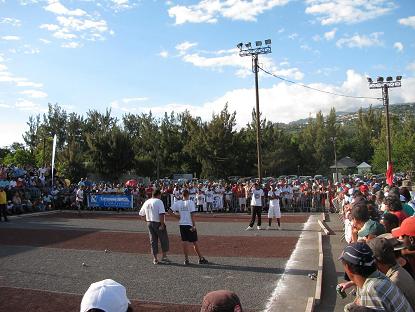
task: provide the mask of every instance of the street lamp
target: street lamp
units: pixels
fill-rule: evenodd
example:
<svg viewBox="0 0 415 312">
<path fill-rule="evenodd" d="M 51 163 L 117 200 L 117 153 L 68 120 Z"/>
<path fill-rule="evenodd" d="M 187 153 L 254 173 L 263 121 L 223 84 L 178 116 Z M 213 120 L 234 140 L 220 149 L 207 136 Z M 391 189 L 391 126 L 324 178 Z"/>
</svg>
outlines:
<svg viewBox="0 0 415 312">
<path fill-rule="evenodd" d="M 337 160 L 336 143 L 336 139 L 338 138 L 334 137 L 332 137 L 330 138 L 333 143 L 334 153 L 335 168 L 336 178 L 336 182 L 340 181 L 339 180 L 338 173 Z"/>
<path fill-rule="evenodd" d="M 258 73 L 258 55 L 271 53 L 271 39 L 264 40 L 264 46 L 261 41 L 255 41 L 255 47 L 252 47 L 251 41 L 245 44 L 241 43 L 237 44 L 237 48 L 239 49 L 239 54 L 241 57 L 250 56 L 252 57 L 252 70 L 255 74 L 256 103 L 256 122 L 257 156 L 258 176 L 260 183 L 262 179 L 261 149 L 261 141 L 260 124 L 259 101 Z"/>
<path fill-rule="evenodd" d="M 394 77 L 388 76 L 385 82 L 383 77 L 378 77 L 376 82 L 371 79 L 372 78 L 367 78 L 369 85 L 369 89 L 382 89 L 383 106 L 385 106 L 386 116 L 386 121 L 387 133 L 386 137 L 387 149 L 387 172 L 392 164 L 391 150 L 390 129 L 389 106 L 389 96 L 388 89 L 390 88 L 401 87 L 402 76 L 396 76 L 396 80 L 393 80 Z"/>
</svg>

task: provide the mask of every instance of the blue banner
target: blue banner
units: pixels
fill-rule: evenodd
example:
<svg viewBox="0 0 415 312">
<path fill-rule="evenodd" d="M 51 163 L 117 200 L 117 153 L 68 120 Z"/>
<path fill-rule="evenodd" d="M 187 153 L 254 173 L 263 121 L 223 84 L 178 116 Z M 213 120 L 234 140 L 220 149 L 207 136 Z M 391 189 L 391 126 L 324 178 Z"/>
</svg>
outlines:
<svg viewBox="0 0 415 312">
<path fill-rule="evenodd" d="M 94 195 L 96 194 L 92 194 L 88 196 L 88 207 L 93 208 L 129 208 L 129 209 L 133 208 L 133 196 L 131 195 L 108 195 L 100 194 Z"/>
</svg>

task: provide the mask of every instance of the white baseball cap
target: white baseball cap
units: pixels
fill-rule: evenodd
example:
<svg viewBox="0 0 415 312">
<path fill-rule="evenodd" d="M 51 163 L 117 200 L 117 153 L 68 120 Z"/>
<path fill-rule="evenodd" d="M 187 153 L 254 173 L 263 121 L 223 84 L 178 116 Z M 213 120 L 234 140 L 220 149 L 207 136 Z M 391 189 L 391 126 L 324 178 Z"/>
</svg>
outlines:
<svg viewBox="0 0 415 312">
<path fill-rule="evenodd" d="M 100 309 L 106 312 L 126 312 L 130 303 L 129 299 L 127 298 L 126 291 L 125 287 L 111 279 L 106 279 L 101 281 L 93 283 L 90 286 L 83 296 L 80 308 L 80 312 L 85 312 L 91 309 Z"/>
</svg>

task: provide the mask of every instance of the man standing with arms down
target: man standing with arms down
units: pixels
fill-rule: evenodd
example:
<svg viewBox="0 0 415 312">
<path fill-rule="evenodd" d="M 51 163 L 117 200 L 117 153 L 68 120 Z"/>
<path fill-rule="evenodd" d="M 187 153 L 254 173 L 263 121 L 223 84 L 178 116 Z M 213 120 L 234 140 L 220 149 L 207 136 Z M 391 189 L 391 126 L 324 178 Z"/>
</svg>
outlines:
<svg viewBox="0 0 415 312">
<path fill-rule="evenodd" d="M 251 220 L 249 226 L 245 229 L 248 230 L 252 230 L 255 222 L 256 216 L 258 217 L 257 225 L 257 229 L 261 231 L 261 224 L 262 202 L 264 195 L 264 193 L 260 186 L 258 182 L 255 182 L 253 191 L 252 189 L 251 191 L 252 195 L 251 200 Z"/>
<path fill-rule="evenodd" d="M 139 216 L 145 216 L 146 218 L 148 228 L 152 254 L 153 254 L 153 264 L 159 264 L 158 255 L 158 241 L 160 240 L 161 247 L 163 256 L 161 261 L 166 262 L 170 262 L 167 257 L 167 253 L 169 249 L 169 243 L 167 231 L 165 221 L 165 210 L 164 205 L 160 198 L 161 197 L 161 193 L 159 189 L 155 189 L 152 194 L 152 198 L 145 201 L 142 207 L 139 212 Z"/>
<path fill-rule="evenodd" d="M 172 206 L 170 212 L 178 212 L 180 215 L 172 214 L 179 219 L 180 229 L 181 236 L 184 255 L 185 256 L 184 265 L 190 265 L 189 258 L 188 245 L 193 244 L 194 249 L 197 254 L 199 258 L 198 264 L 208 264 L 208 261 L 203 257 L 201 253 L 197 242 L 198 240 L 194 215 L 196 211 L 195 205 L 193 201 L 189 199 L 189 192 L 186 188 L 182 193 L 183 197 L 183 200 L 176 201 Z"/>
</svg>

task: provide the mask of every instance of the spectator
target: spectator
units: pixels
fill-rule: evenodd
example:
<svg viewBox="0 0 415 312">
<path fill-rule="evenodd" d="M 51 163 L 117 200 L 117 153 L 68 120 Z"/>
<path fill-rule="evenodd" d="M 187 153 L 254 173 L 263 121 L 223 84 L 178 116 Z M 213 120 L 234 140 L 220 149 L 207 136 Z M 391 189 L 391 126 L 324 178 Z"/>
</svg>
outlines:
<svg viewBox="0 0 415 312">
<path fill-rule="evenodd" d="M 355 301 L 345 306 L 344 311 L 349 312 L 354 305 L 362 306 L 379 311 L 394 312 L 414 312 L 409 303 L 398 287 L 393 284 L 388 278 L 376 269 L 375 262 L 372 251 L 366 243 L 360 242 L 349 244 L 345 247 L 340 258 L 346 273 L 350 279 L 357 287 L 357 295 Z"/>
<path fill-rule="evenodd" d="M 5 222 L 8 222 L 7 213 L 7 195 L 3 187 L 0 187 L 0 223 L 2 219 L 3 216 Z"/>
<path fill-rule="evenodd" d="M 399 221 L 398 217 L 394 214 L 390 213 L 386 213 L 382 215 L 380 222 L 385 228 L 385 233 L 391 233 L 392 229 L 393 229 L 399 226 Z"/>
<path fill-rule="evenodd" d="M 111 279 L 106 279 L 98 282 L 92 283 L 88 289 L 85 293 L 82 299 L 80 308 L 80 312 L 132 312 L 133 308 L 131 307 L 130 302 L 126 294 L 126 290 L 124 286 Z"/>
<path fill-rule="evenodd" d="M 399 200 L 399 196 L 389 196 L 384 199 L 385 210 L 396 215 L 397 216 L 399 220 L 399 224 L 401 224 L 403 220 L 407 218 L 408 217 L 404 211 L 403 210 L 401 201 Z"/>
<path fill-rule="evenodd" d="M 402 254 L 409 263 L 413 272 L 415 272 L 415 217 L 409 217 L 403 221 L 400 227 L 396 228 L 392 230 L 392 235 L 403 240 L 403 243 L 406 248 L 401 251 Z"/>
<path fill-rule="evenodd" d="M 202 303 L 201 312 L 243 312 L 239 297 L 233 292 L 226 290 L 218 290 L 210 292 L 204 296 Z"/>
<path fill-rule="evenodd" d="M 410 304 L 413 310 L 415 308 L 415 281 L 409 273 L 397 263 L 395 256 L 394 250 L 394 246 L 391 240 L 384 237 L 376 237 L 368 242 L 368 244 L 371 249 L 373 253 L 377 269 L 384 274 L 399 288 L 406 298 Z"/>
</svg>

